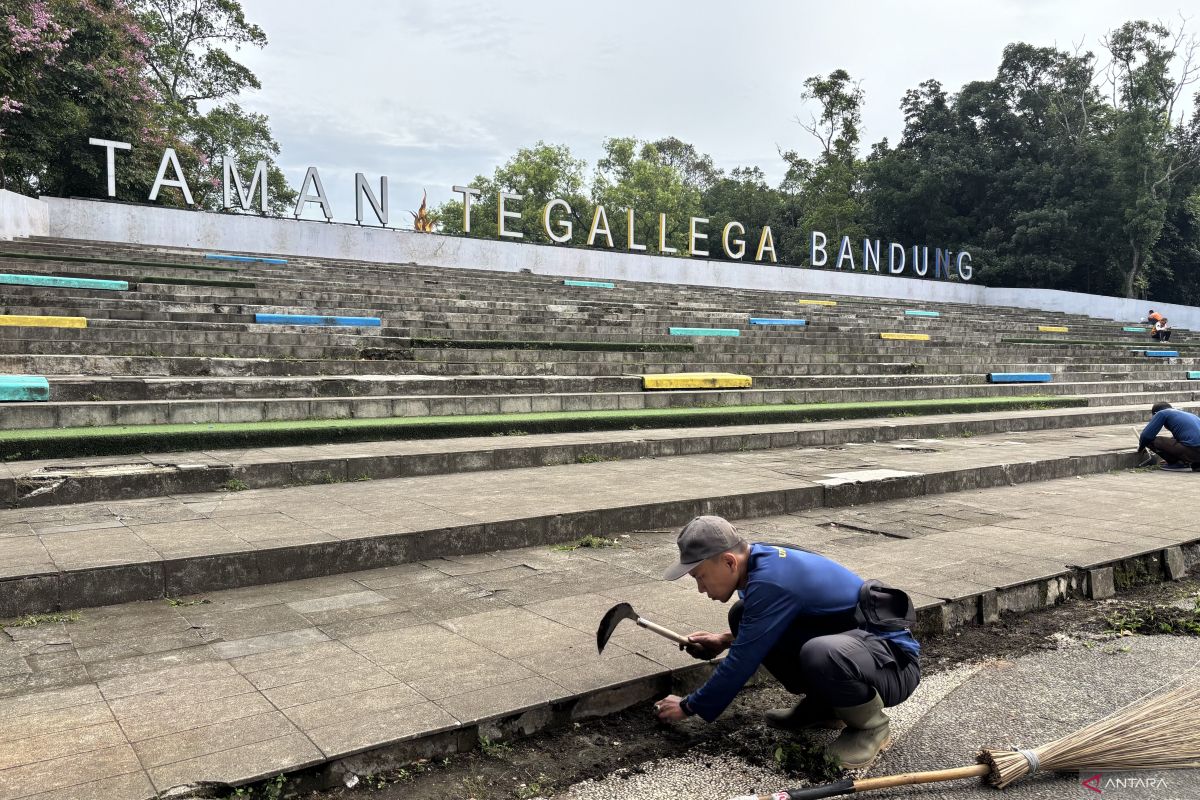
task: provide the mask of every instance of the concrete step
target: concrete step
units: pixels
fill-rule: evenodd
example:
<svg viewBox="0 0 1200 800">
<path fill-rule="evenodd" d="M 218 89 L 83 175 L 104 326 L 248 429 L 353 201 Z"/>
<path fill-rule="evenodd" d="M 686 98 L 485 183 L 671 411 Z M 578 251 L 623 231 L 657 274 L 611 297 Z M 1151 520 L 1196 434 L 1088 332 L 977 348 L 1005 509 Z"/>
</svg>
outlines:
<svg viewBox="0 0 1200 800">
<path fill-rule="evenodd" d="M 221 490 L 229 487 L 268 488 L 615 461 L 802 447 L 826 448 L 902 440 L 927 440 L 1111 426 L 1128 426 L 1132 448 L 1132 429 L 1144 425 L 1149 415 L 1146 406 L 1131 406 L 931 415 L 922 417 L 624 431 L 606 431 L 413 441 L 394 440 L 302 446 L 19 461 L 9 462 L 0 481 L 0 506 L 27 507 L 91 502 L 109 498 L 131 499 Z"/>
<path fill-rule="evenodd" d="M 950 439 L 869 444 L 829 450 L 804 448 L 506 470 L 488 474 L 441 475 L 282 489 L 267 489 L 0 511 L 0 527 L 9 533 L 0 542 L 7 575 L 0 582 L 0 616 L 13 616 L 321 576 L 487 551 L 568 541 L 603 530 L 609 535 L 680 525 L 701 512 L 742 519 L 1098 473 L 1132 466 L 1135 458 L 1126 426 Z"/>
<path fill-rule="evenodd" d="M 6 429 L 65 428 L 187 423 L 194 424 L 330 419 L 372 419 L 398 417 L 449 416 L 585 411 L 703 408 L 783 405 L 972 398 L 1069 396 L 1082 398 L 1088 406 L 1151 404 L 1157 400 L 1185 404 L 1200 399 L 1200 387 L 1184 379 L 1167 388 L 1144 389 L 1141 383 L 1124 386 L 1077 384 L 993 384 L 944 386 L 721 390 L 654 392 L 641 391 L 496 395 L 422 395 L 340 396 L 312 398 L 274 397 L 161 400 L 0 402 L 0 412 Z"/>
</svg>

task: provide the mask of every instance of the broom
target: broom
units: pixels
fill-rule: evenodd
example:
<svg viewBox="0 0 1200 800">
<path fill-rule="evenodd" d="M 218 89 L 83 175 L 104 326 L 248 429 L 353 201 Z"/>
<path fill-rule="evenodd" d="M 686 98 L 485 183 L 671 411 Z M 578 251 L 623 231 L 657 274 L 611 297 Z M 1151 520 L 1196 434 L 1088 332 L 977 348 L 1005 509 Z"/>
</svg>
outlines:
<svg viewBox="0 0 1200 800">
<path fill-rule="evenodd" d="M 787 790 L 772 794 L 742 796 L 732 800 L 812 800 L 899 786 L 957 780 L 976 777 L 997 788 L 1003 788 L 1023 777 L 1042 771 L 1070 772 L 1200 768 L 1200 676 L 1192 674 L 1178 688 L 1153 696 L 1144 696 L 1110 715 L 1060 739 L 1030 750 L 983 750 L 977 755 L 978 765 L 941 770 L 911 773 L 855 780 L 851 779 L 813 787 Z"/>
</svg>

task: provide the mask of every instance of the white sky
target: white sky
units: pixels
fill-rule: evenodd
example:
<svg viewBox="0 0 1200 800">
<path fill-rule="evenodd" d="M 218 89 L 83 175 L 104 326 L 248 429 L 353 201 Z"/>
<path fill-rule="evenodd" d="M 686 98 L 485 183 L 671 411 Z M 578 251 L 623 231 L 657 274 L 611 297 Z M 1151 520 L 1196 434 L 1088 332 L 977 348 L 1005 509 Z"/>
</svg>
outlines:
<svg viewBox="0 0 1200 800">
<path fill-rule="evenodd" d="M 360 170 L 377 186 L 379 174 L 390 176 L 392 226 L 406 225 L 426 188 L 432 205 L 452 197 L 450 187 L 491 171 L 520 148 L 540 140 L 565 144 L 593 166 L 606 136 L 634 136 L 645 140 L 673 134 L 712 155 L 718 166 L 758 165 L 776 183 L 784 171 L 777 147 L 813 153 L 815 144 L 794 121 L 811 113 L 800 100 L 804 78 L 845 67 L 866 92 L 863 151 L 884 136 L 894 142 L 904 123 L 898 105 L 905 90 L 932 76 L 953 92 L 967 81 L 994 77 L 1004 45 L 1018 41 L 1070 49 L 1080 42 L 1098 52 L 1100 36 L 1125 21 L 1144 17 L 1178 23 L 1184 0 L 1125 2 L 1109 0 L 1004 0 L 989 2 L 784 2 L 780 0 L 608 0 L 604 2 L 428 0 L 242 0 L 248 19 L 264 27 L 270 42 L 264 51 L 241 51 L 237 56 L 257 73 L 264 88 L 240 99 L 245 107 L 267 113 L 282 150 L 279 163 L 297 189 L 308 166 L 318 167 L 337 221 L 354 221 L 353 175 Z M 316 204 L 304 216 L 319 217 Z"/>
</svg>

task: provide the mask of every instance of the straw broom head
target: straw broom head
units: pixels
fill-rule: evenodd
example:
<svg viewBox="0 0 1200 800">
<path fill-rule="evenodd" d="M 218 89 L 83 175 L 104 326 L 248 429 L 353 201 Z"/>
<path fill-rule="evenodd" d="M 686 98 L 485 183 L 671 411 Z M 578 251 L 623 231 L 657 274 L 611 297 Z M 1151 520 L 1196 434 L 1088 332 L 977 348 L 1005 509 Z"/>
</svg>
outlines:
<svg viewBox="0 0 1200 800">
<path fill-rule="evenodd" d="M 1200 767 L 1200 676 L 1193 672 L 1176 689 L 1148 698 L 1139 699 L 1112 714 L 1060 739 L 1030 750 L 981 750 L 977 761 L 992 768 L 986 780 L 1000 789 L 1016 780 L 1039 771 L 1112 771 L 1191 768 Z"/>
</svg>

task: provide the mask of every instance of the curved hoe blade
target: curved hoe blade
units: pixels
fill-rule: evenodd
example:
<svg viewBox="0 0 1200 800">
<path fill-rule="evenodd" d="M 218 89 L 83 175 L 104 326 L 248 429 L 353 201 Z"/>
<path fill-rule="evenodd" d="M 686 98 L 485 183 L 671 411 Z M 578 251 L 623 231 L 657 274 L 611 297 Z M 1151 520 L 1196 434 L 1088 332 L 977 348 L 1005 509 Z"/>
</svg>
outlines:
<svg viewBox="0 0 1200 800">
<path fill-rule="evenodd" d="M 623 602 L 614 606 L 606 612 L 599 625 L 596 636 L 598 653 L 601 653 L 611 637 L 617 626 L 624 619 L 637 620 L 637 614 L 629 603 Z"/>
</svg>

